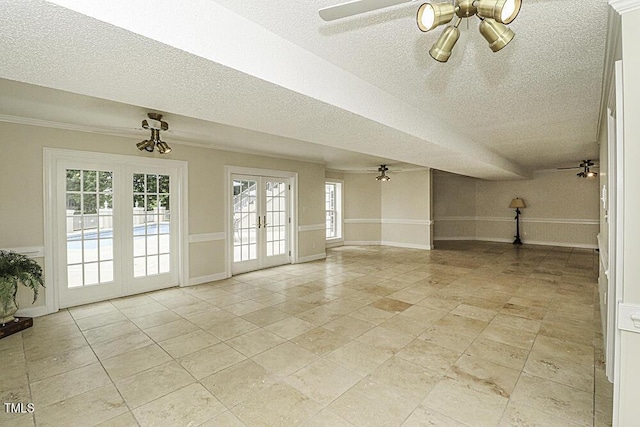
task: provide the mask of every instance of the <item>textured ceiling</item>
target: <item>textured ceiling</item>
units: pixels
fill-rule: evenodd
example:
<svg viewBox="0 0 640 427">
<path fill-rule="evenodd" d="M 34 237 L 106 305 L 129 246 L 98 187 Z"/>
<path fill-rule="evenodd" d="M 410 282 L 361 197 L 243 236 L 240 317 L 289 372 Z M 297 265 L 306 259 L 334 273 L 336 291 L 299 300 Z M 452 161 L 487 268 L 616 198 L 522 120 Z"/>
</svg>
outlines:
<svg viewBox="0 0 640 427">
<path fill-rule="evenodd" d="M 404 162 L 490 179 L 526 177 L 531 169 L 546 168 L 598 155 L 596 140 L 606 40 L 607 3 L 603 0 L 545 0 L 526 2 L 517 20 L 511 25 L 517 36 L 502 52 L 493 54 L 476 30 L 477 23 L 463 24 L 462 36 L 448 64 L 438 64 L 426 52 L 440 32 L 419 33 L 414 22 L 415 2 L 329 24 L 319 20 L 317 9 L 339 1 L 311 0 L 257 2 L 248 0 L 190 0 L 188 9 L 168 0 L 111 1 L 108 8 L 95 3 L 76 0 L 41 1 L 5 0 L 0 18 L 0 77 L 134 106 L 130 113 L 152 110 L 173 114 L 175 134 L 185 141 L 281 156 L 283 149 L 294 157 L 326 162 L 331 168 L 348 169 L 381 162 Z M 123 108 L 113 109 L 111 118 L 126 128 Z M 75 115 L 70 113 L 54 119 L 68 122 Z M 5 115 L 30 114 L 11 111 L 11 106 L 4 110 Z M 90 125 L 89 117 L 79 125 Z"/>
</svg>

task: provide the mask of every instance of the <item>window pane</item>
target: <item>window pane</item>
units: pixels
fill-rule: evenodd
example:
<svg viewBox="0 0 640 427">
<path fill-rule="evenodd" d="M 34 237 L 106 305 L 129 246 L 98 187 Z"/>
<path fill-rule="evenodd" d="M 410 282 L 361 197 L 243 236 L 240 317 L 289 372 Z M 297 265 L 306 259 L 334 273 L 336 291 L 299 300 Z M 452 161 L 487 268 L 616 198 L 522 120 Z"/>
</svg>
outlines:
<svg viewBox="0 0 640 427">
<path fill-rule="evenodd" d="M 109 171 L 102 171 L 100 172 L 99 173 L 99 186 L 98 190 L 101 192 L 112 192 L 113 188 L 113 173 Z"/>
<path fill-rule="evenodd" d="M 170 255 L 168 254 L 163 254 L 165 255 L 160 255 L 159 260 L 159 272 L 161 273 L 165 273 L 170 272 Z"/>
<path fill-rule="evenodd" d="M 73 210 L 76 214 L 80 213 L 81 203 L 81 195 L 79 194 L 67 194 L 66 197 L 66 209 L 69 210 Z M 79 181 L 78 184 L 79 186 Z"/>
<path fill-rule="evenodd" d="M 158 253 L 158 236 L 147 236 L 147 243 L 146 241 L 147 247 L 147 254 L 150 255 L 154 255 Z"/>
<path fill-rule="evenodd" d="M 98 261 L 98 255 L 97 240 L 84 240 L 83 244 L 84 254 L 84 262 L 93 262 Z"/>
<path fill-rule="evenodd" d="M 159 180 L 159 192 L 162 193 L 169 193 L 170 189 L 170 180 L 168 175 L 160 175 Z"/>
<path fill-rule="evenodd" d="M 158 191 L 157 182 L 157 175 L 147 175 L 146 180 L 147 187 L 146 190 L 149 193 L 154 193 Z"/>
<path fill-rule="evenodd" d="M 170 252 L 170 236 L 168 235 L 160 235 L 159 238 L 159 252 L 163 254 L 166 254 Z"/>
<path fill-rule="evenodd" d="M 100 194 L 99 197 L 99 201 L 100 199 L 99 205 L 100 209 L 112 209 L 113 207 L 112 200 L 113 196 L 110 194 Z"/>
<path fill-rule="evenodd" d="M 83 285 L 83 271 L 82 264 L 78 264 L 76 265 L 69 265 L 67 269 L 67 282 L 69 288 L 79 287 Z"/>
<path fill-rule="evenodd" d="M 87 264 L 84 264 L 84 285 L 94 285 L 99 283 L 98 263 L 91 263 Z"/>
<path fill-rule="evenodd" d="M 81 170 L 66 170 L 66 191 L 81 191 L 80 180 L 81 174 Z"/>
<path fill-rule="evenodd" d="M 138 258 L 134 258 L 134 277 L 138 277 L 145 276 L 146 274 L 146 258 L 144 257 L 140 257 Z"/>
<path fill-rule="evenodd" d="M 112 260 L 113 258 L 113 239 L 102 239 L 99 241 L 100 249 L 100 260 Z"/>
<path fill-rule="evenodd" d="M 159 270 L 158 269 L 159 265 L 158 264 L 158 256 L 156 255 L 154 256 L 147 256 L 147 275 L 149 275 L 158 274 Z"/>
<path fill-rule="evenodd" d="M 82 176 L 83 174 L 83 192 L 97 192 L 97 171 L 88 171 L 84 170 Z"/>
<path fill-rule="evenodd" d="M 114 281 L 113 280 L 113 261 L 109 261 L 105 262 L 101 262 L 100 265 L 100 279 L 101 283 L 110 282 Z"/>
<path fill-rule="evenodd" d="M 145 184 L 144 180 L 145 178 L 144 174 L 134 174 L 133 177 L 133 189 L 134 193 L 144 193 L 145 191 Z"/>
<path fill-rule="evenodd" d="M 77 264 L 82 262 L 82 242 L 78 241 L 67 241 L 67 264 Z"/>
<path fill-rule="evenodd" d="M 137 236 L 135 237 L 134 238 L 134 256 L 138 257 L 139 256 L 144 256 L 146 253 L 146 238 L 143 236 Z"/>
<path fill-rule="evenodd" d="M 97 212 L 97 198 L 96 194 L 89 194 L 85 193 L 83 196 L 83 213 L 86 214 L 96 214 Z"/>
</svg>

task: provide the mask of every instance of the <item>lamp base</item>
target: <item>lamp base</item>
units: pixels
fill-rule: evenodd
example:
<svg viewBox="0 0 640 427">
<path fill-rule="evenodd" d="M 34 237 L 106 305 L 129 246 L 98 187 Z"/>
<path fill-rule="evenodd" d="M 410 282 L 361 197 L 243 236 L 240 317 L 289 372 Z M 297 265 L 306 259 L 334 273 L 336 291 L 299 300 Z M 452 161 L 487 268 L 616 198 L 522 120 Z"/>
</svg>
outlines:
<svg viewBox="0 0 640 427">
<path fill-rule="evenodd" d="M 513 244 L 520 245 L 522 245 L 523 244 L 519 236 L 513 241 Z"/>
</svg>

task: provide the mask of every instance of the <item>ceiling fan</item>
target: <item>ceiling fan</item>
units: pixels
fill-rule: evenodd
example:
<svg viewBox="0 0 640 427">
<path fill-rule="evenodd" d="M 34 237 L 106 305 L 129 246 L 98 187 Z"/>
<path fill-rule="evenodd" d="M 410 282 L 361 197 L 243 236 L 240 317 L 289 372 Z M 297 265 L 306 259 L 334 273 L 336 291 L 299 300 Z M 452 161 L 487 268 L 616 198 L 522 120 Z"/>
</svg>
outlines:
<svg viewBox="0 0 640 427">
<path fill-rule="evenodd" d="M 517 16 L 521 7 L 521 0 L 451 0 L 453 2 L 425 3 L 420 6 L 417 12 L 417 24 L 419 29 L 425 33 L 441 25 L 454 21 L 453 25 L 448 25 L 428 53 L 438 62 L 447 62 L 460 35 L 459 26 L 463 18 L 469 18 L 476 15 L 481 21 L 479 30 L 488 43 L 493 52 L 497 52 L 506 46 L 515 36 L 514 32 L 504 24 L 510 24 Z M 320 9 L 319 13 L 321 18 L 326 21 L 332 21 L 417 0 L 355 0 Z"/>
<path fill-rule="evenodd" d="M 579 166 L 575 167 L 557 168 L 559 170 L 584 169 L 576 175 L 579 177 L 584 178 L 589 178 L 594 177 L 598 175 L 598 173 L 591 170 L 593 168 L 599 168 L 592 160 L 582 160 Z"/>
</svg>

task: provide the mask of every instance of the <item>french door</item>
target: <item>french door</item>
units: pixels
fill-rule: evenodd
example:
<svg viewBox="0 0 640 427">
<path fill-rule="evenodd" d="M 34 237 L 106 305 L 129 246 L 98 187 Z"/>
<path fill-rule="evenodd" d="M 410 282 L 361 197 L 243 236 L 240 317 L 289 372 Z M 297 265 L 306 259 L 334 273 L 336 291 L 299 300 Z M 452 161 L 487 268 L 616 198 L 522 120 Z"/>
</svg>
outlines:
<svg viewBox="0 0 640 427">
<path fill-rule="evenodd" d="M 179 281 L 179 202 L 180 193 L 176 168 L 162 166 L 162 160 L 157 166 L 129 165 L 111 161 L 61 160 L 56 163 L 54 207 L 56 211 L 55 231 L 56 269 L 59 307 L 63 308 L 177 285 Z"/>
<path fill-rule="evenodd" d="M 234 274 L 290 263 L 290 178 L 244 175 L 232 174 L 231 178 L 232 188 L 232 221 L 231 228 L 233 237 L 232 266 L 232 273 Z"/>
</svg>

